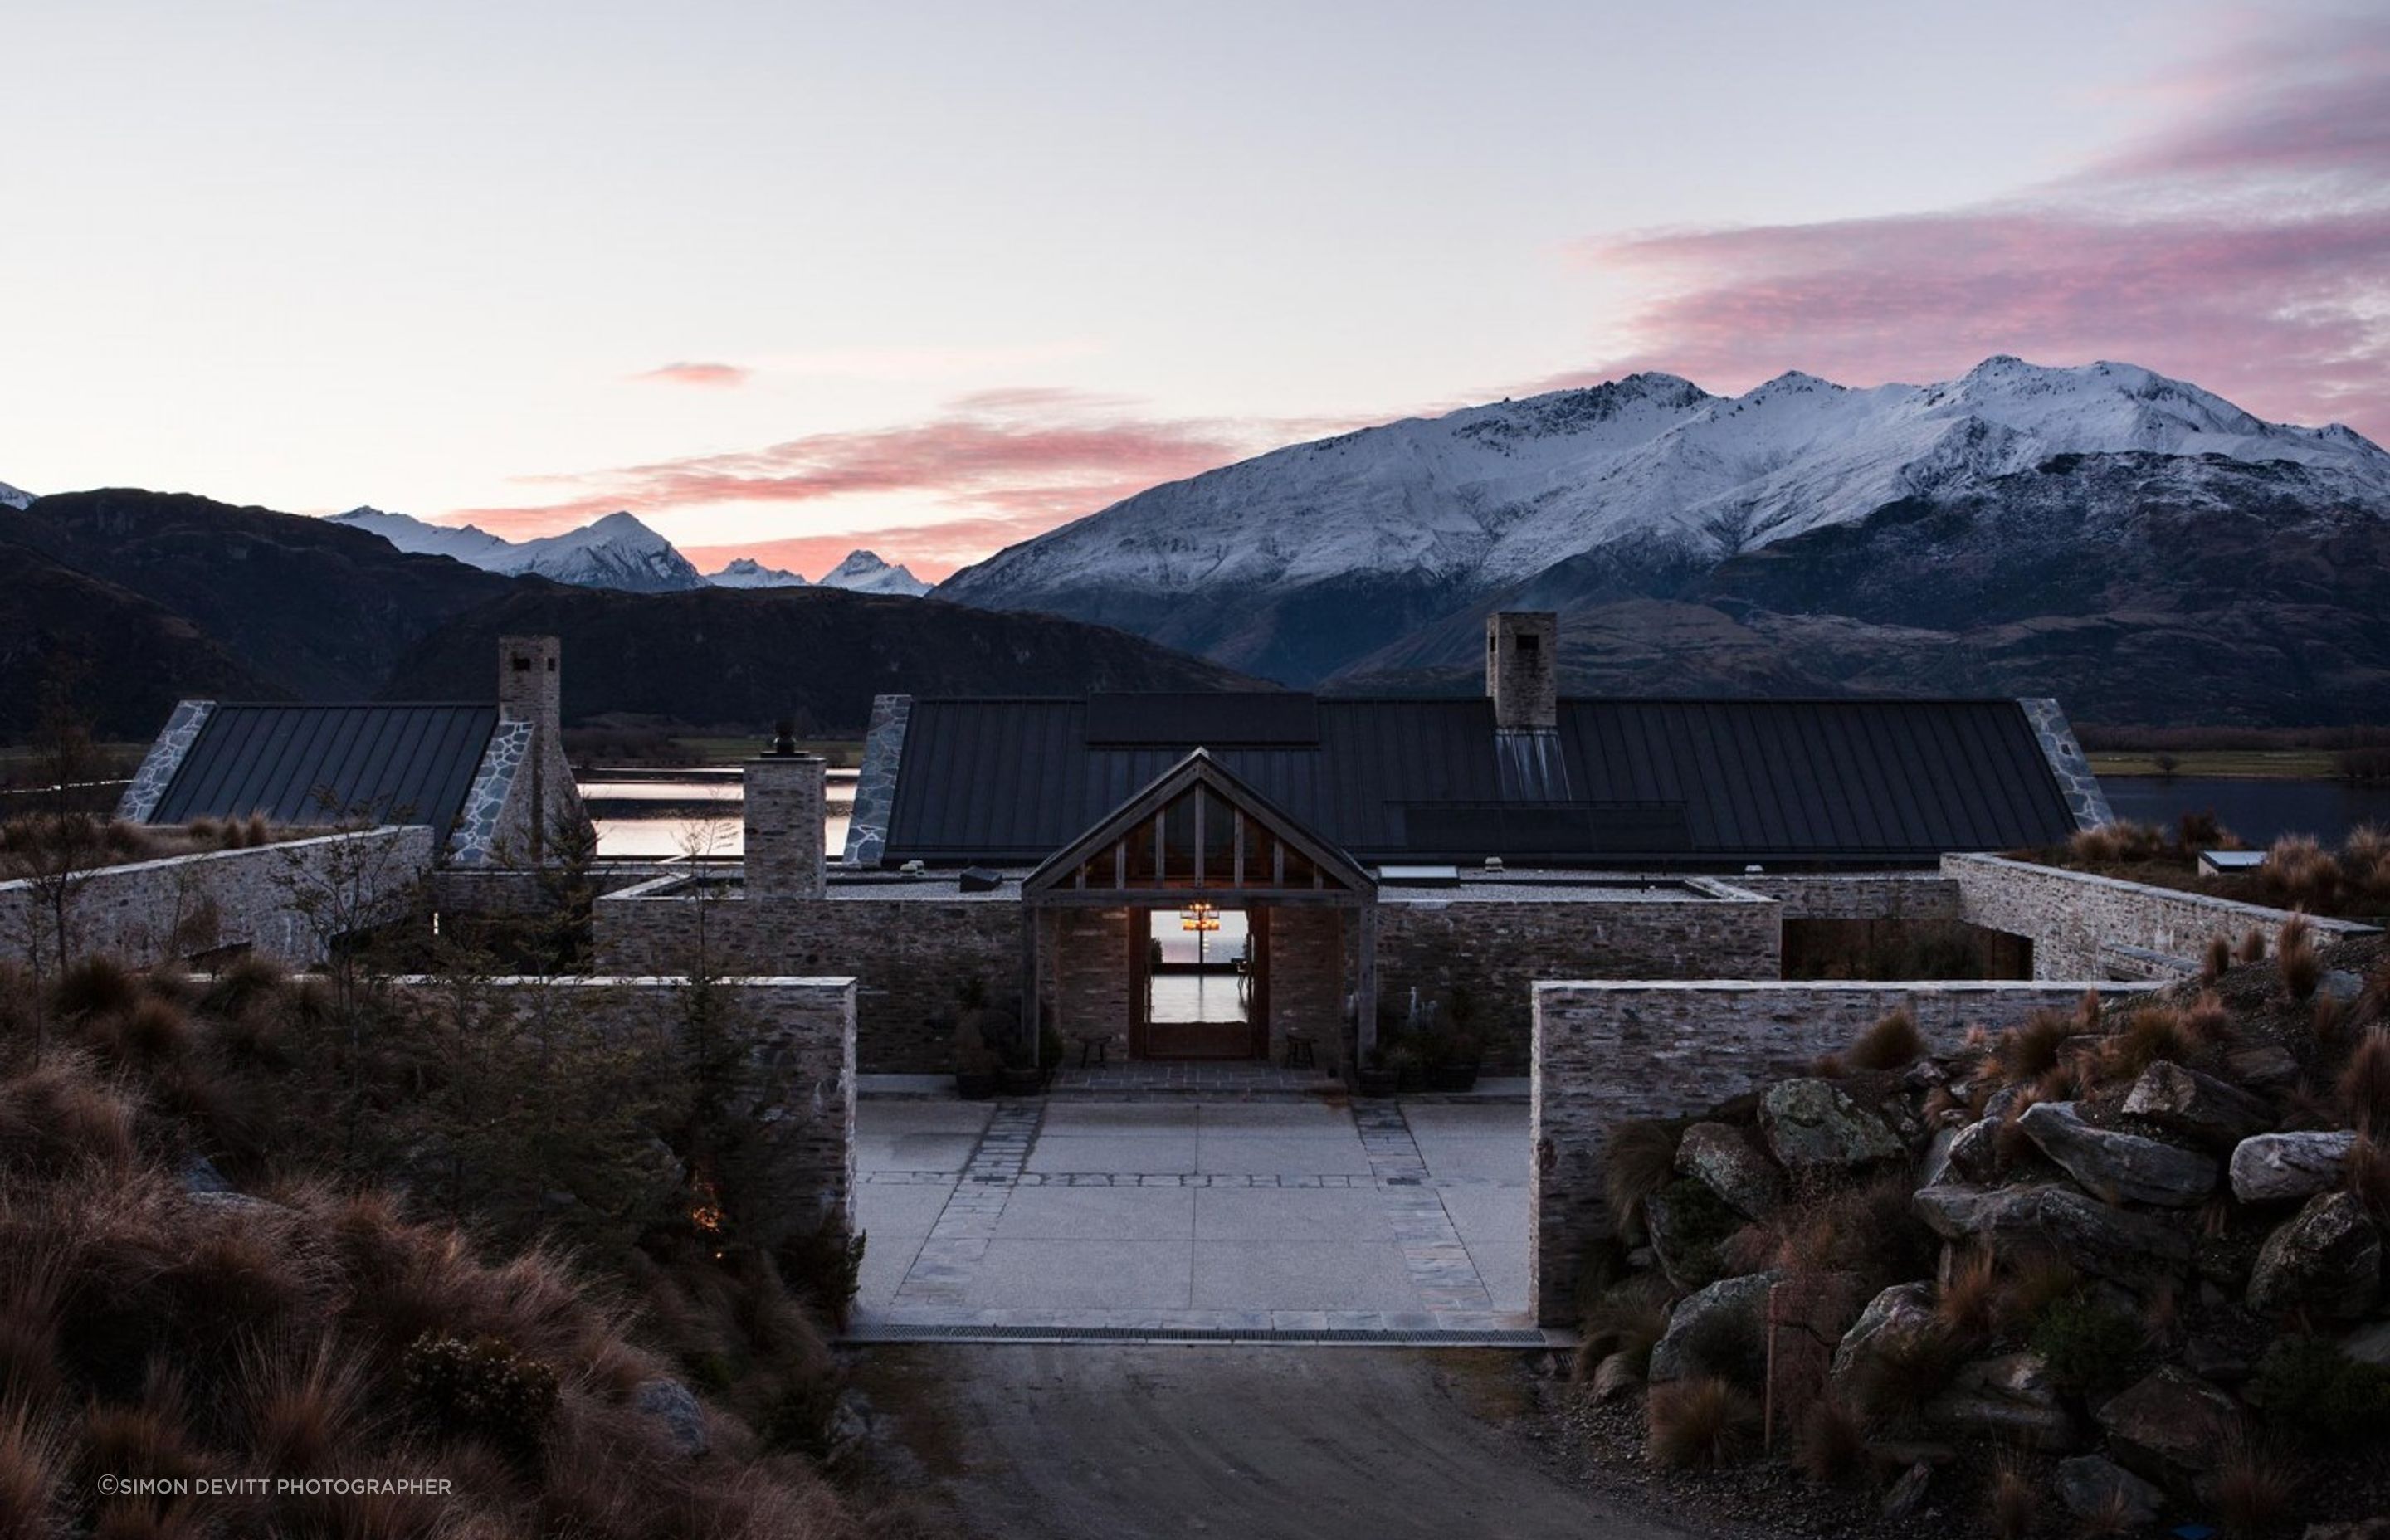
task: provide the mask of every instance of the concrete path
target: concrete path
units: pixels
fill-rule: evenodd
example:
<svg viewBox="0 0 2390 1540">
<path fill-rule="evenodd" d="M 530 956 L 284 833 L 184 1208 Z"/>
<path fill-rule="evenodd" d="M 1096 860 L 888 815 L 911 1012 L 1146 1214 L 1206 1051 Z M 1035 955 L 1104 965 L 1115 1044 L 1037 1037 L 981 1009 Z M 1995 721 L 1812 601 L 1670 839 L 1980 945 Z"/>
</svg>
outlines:
<svg viewBox="0 0 2390 1540">
<path fill-rule="evenodd" d="M 1107 1540 L 1200 1536 L 1239 1540 L 1322 1540 L 1501 1536 L 1533 1540 L 1685 1540 L 1702 1533 L 1650 1518 L 1555 1480 L 1501 1424 L 1523 1410 L 1515 1360 L 1506 1354 L 1321 1348 L 1034 1345 L 874 1347 L 857 1364 L 861 1385 L 898 1436 L 928 1464 L 933 1493 L 953 1507 L 958 1527 L 989 1540 Z"/>
<path fill-rule="evenodd" d="M 868 1238 L 854 1325 L 859 1335 L 977 1327 L 1264 1332 L 1485 1331 L 1526 1327 L 1526 1109 L 1492 1105 L 1032 1098 L 1016 1102 L 865 1101 L 858 1110 L 858 1219 Z"/>
</svg>

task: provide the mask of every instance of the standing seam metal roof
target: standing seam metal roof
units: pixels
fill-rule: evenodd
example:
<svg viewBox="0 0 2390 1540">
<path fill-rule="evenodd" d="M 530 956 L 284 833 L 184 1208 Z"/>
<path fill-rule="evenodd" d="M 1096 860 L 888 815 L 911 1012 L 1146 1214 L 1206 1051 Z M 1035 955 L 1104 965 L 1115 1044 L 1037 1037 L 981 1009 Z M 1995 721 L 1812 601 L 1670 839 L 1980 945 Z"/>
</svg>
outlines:
<svg viewBox="0 0 2390 1540">
<path fill-rule="evenodd" d="M 278 824 L 307 825 L 345 821 L 357 814 L 429 824 L 443 841 L 472 784 L 499 716 L 495 704 L 226 704 L 218 705 L 182 760 L 150 817 L 155 823 L 176 823 L 200 817 L 235 818 L 260 813 Z"/>
<path fill-rule="evenodd" d="M 2075 824 L 2024 711 L 2015 700 L 1562 699 L 1556 732 L 1524 751 L 1559 753 L 1569 798 L 1551 802 L 1523 794 L 1548 778 L 1504 772 L 1488 700 L 1322 699 L 1256 713 L 1259 742 L 1158 741 L 1167 710 L 1099 697 L 1095 703 L 1074 699 L 918 699 L 913 705 L 892 810 L 886 860 L 1036 862 L 1069 842 L 1198 746 L 1321 837 L 1365 859 L 1518 860 L 1925 860 L 1947 851 L 2010 849 L 2064 838 Z M 1316 742 L 1295 741 L 1305 717 L 1317 721 Z"/>
</svg>

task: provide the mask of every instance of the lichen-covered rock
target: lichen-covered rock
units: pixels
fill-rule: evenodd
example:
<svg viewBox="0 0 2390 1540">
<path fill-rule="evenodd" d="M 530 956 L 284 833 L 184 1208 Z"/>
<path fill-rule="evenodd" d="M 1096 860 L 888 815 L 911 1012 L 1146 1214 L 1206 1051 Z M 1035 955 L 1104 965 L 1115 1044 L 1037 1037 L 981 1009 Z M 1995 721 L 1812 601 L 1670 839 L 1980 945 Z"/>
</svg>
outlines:
<svg viewBox="0 0 2390 1540">
<path fill-rule="evenodd" d="M 2042 1102 L 2027 1109 L 2020 1126 L 2049 1157 L 2091 1191 L 2127 1200 L 2171 1207 L 2190 1207 L 2201 1203 L 2215 1190 L 2220 1172 L 2213 1158 L 2143 1136 L 2100 1128 L 2083 1122 L 2074 1102 Z"/>
<path fill-rule="evenodd" d="M 2323 1318 L 2351 1320 L 2369 1312 L 2381 1289 L 2382 1238 L 2356 1195 L 2341 1191 L 2319 1194 L 2268 1237 L 2260 1251 L 2250 1279 L 2247 1300 L 2251 1310 L 2268 1315 L 2297 1312 Z"/>
<path fill-rule="evenodd" d="M 2238 1405 L 2228 1393 L 2179 1367 L 2170 1365 L 2160 1367 L 2098 1408 L 2095 1416 L 2118 1457 L 2143 1475 L 2162 1482 L 2174 1472 L 2202 1473 L 2213 1469 L 2221 1458 L 2241 1418 Z"/>
<path fill-rule="evenodd" d="M 1886 1520 L 1897 1521 L 1911 1518 L 1925 1502 L 1932 1477 L 1932 1466 L 1921 1461 L 1911 1465 L 1888 1492 L 1880 1509 Z"/>
<path fill-rule="evenodd" d="M 1948 1388 L 1926 1405 L 1925 1416 L 1930 1426 L 1958 1437 L 1989 1437 L 2058 1452 L 2080 1446 L 2080 1430 L 2050 1379 L 2047 1364 L 2039 1355 L 2026 1351 L 1961 1365 Z"/>
<path fill-rule="evenodd" d="M 1932 1285 L 1921 1282 L 1899 1285 L 1884 1290 L 1870 1302 L 1837 1347 L 1830 1371 L 1830 1384 L 1839 1388 L 1852 1384 L 1872 1356 L 1896 1343 L 1921 1340 L 1940 1330 L 1934 1310 L 1934 1295 Z"/>
<path fill-rule="evenodd" d="M 1679 1174 L 1699 1180 L 1727 1204 L 1750 1220 L 1764 1220 L 1782 1205 L 1785 1194 L 1782 1174 L 1739 1129 L 1720 1123 L 1699 1123 L 1685 1130 L 1679 1140 L 1675 1167 Z"/>
<path fill-rule="evenodd" d="M 1945 1182 L 1919 1191 L 1912 1199 L 1913 1211 L 1934 1233 L 1948 1240 L 1975 1240 L 1996 1250 L 2034 1245 L 2053 1251 L 2083 1272 L 2139 1290 L 2177 1279 L 2188 1265 L 2193 1250 L 2189 1237 L 2174 1226 L 2152 1214 L 2112 1208 L 2062 1183 L 1989 1187 Z"/>
<path fill-rule="evenodd" d="M 1878 1115 L 1862 1107 L 1831 1083 L 1816 1079 L 1796 1079 L 1775 1083 L 1763 1094 L 1759 1110 L 1760 1122 L 1771 1152 L 1785 1168 L 1796 1174 L 1844 1171 L 1898 1159 L 1907 1153 L 1900 1140 Z"/>
<path fill-rule="evenodd" d="M 2227 1054 L 2227 1065 L 2237 1084 L 2260 1091 L 2286 1089 L 2297 1082 L 2300 1073 L 2297 1060 L 2280 1046 L 2272 1043 L 2258 1043 L 2234 1048 Z"/>
<path fill-rule="evenodd" d="M 1630 1358 L 1624 1353 L 1613 1353 L 1603 1358 L 1598 1367 L 1591 1386 L 1591 1395 L 1598 1404 L 1613 1403 L 1631 1393 L 1643 1383 L 1643 1376 L 1638 1373 Z"/>
<path fill-rule="evenodd" d="M 1997 1176 L 1999 1167 L 1998 1142 L 1999 1122 L 1987 1116 L 1968 1124 L 1957 1132 L 1949 1148 L 1946 1175 L 1954 1174 L 1967 1182 L 1988 1182 Z"/>
<path fill-rule="evenodd" d="M 2164 1505 L 2164 1493 L 2103 1456 L 2084 1455 L 2058 1462 L 2053 1482 L 2062 1502 L 2075 1517 L 2087 1521 L 2120 1520 L 2127 1528 L 2138 1529 L 2154 1523 Z"/>
<path fill-rule="evenodd" d="M 1695 1375 L 1716 1374 L 1741 1379 L 1741 1371 L 1764 1372 L 1767 1302 L 1776 1276 L 1764 1274 L 1722 1279 L 1680 1301 L 1670 1314 L 1667 1328 L 1651 1354 L 1648 1378 L 1654 1386 Z"/>
<path fill-rule="evenodd" d="M 656 1421 L 673 1445 L 683 1455 L 693 1457 L 706 1454 L 711 1447 L 702 1405 L 687 1387 L 675 1380 L 661 1379 L 641 1382 L 633 1393 L 633 1407 Z"/>
<path fill-rule="evenodd" d="M 1701 1182 L 1683 1177 L 1645 1200 L 1643 1207 L 1646 1234 L 1664 1274 L 1677 1290 L 1697 1290 L 1716 1280 L 1725 1270 L 1718 1253 L 1718 1245 L 1741 1225 L 1741 1218 Z"/>
<path fill-rule="evenodd" d="M 2230 1181 L 2235 1197 L 2247 1203 L 2299 1200 L 2337 1187 L 2357 1136 L 2345 1131 L 2259 1134 L 2238 1143 L 2229 1160 Z"/>
<path fill-rule="evenodd" d="M 2268 1128 L 2273 1120 L 2265 1102 L 2227 1082 L 2162 1059 L 2150 1064 L 2136 1081 L 2124 1105 L 2124 1111 L 2176 1134 L 2214 1146 L 2229 1147 Z"/>
</svg>

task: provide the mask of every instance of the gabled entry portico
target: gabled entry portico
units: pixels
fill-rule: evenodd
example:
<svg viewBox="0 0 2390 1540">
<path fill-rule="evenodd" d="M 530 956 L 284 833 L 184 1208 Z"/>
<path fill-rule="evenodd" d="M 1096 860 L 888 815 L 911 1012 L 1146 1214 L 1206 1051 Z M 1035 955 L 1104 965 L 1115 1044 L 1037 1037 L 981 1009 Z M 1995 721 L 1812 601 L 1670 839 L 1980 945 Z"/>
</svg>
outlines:
<svg viewBox="0 0 2390 1540">
<path fill-rule="evenodd" d="M 1201 749 L 1195 750 L 1035 869 L 1022 884 L 1027 907 L 1024 996 L 1044 1002 L 1047 1021 L 1065 1034 L 1098 1033 L 1115 1034 L 1136 1058 L 1260 1059 L 1281 1056 L 1290 1033 L 1309 1035 L 1325 1068 L 1374 1038 L 1376 882 L 1363 867 L 1279 809 Z M 1152 914 L 1202 914 L 1238 911 L 1249 930 L 1244 1020 L 1156 1021 L 1152 1008 Z"/>
</svg>

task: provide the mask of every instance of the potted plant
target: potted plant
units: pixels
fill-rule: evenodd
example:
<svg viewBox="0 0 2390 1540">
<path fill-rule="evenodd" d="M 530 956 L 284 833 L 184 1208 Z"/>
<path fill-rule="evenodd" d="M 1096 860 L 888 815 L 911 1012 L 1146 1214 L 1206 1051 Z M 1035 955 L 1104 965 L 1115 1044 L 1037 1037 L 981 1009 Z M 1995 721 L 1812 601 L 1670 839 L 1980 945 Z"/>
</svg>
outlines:
<svg viewBox="0 0 2390 1540">
<path fill-rule="evenodd" d="M 1426 1070 L 1425 1082 L 1427 1090 L 1442 1092 L 1465 1092 L 1472 1090 L 1479 1075 L 1483 1054 L 1481 1046 L 1474 1036 L 1456 1033 L 1443 1042 L 1442 1050 Z"/>
<path fill-rule="evenodd" d="M 1420 1088 L 1424 1067 L 1424 1060 L 1420 1047 L 1407 1036 L 1397 1041 L 1384 1052 L 1383 1059 L 1386 1070 L 1395 1076 L 1397 1090 L 1416 1090 Z"/>
<path fill-rule="evenodd" d="M 1034 1095 L 1044 1088 L 1045 1072 L 1033 1063 L 1030 1046 L 1026 1042 L 1016 1040 L 1004 1050 L 999 1075 L 1002 1092 L 1009 1096 Z"/>
<path fill-rule="evenodd" d="M 1381 1097 L 1393 1096 L 1398 1088 L 1399 1072 L 1388 1064 L 1388 1054 L 1383 1046 L 1374 1046 L 1366 1061 L 1356 1072 L 1359 1094 L 1366 1097 Z"/>
<path fill-rule="evenodd" d="M 965 982 L 958 993 L 958 1008 L 954 1031 L 955 1060 L 957 1096 L 966 1100 L 984 1100 L 996 1096 L 999 1084 L 1000 1058 L 988 1044 L 985 1029 L 989 1022 L 984 984 L 976 979 Z"/>
</svg>

